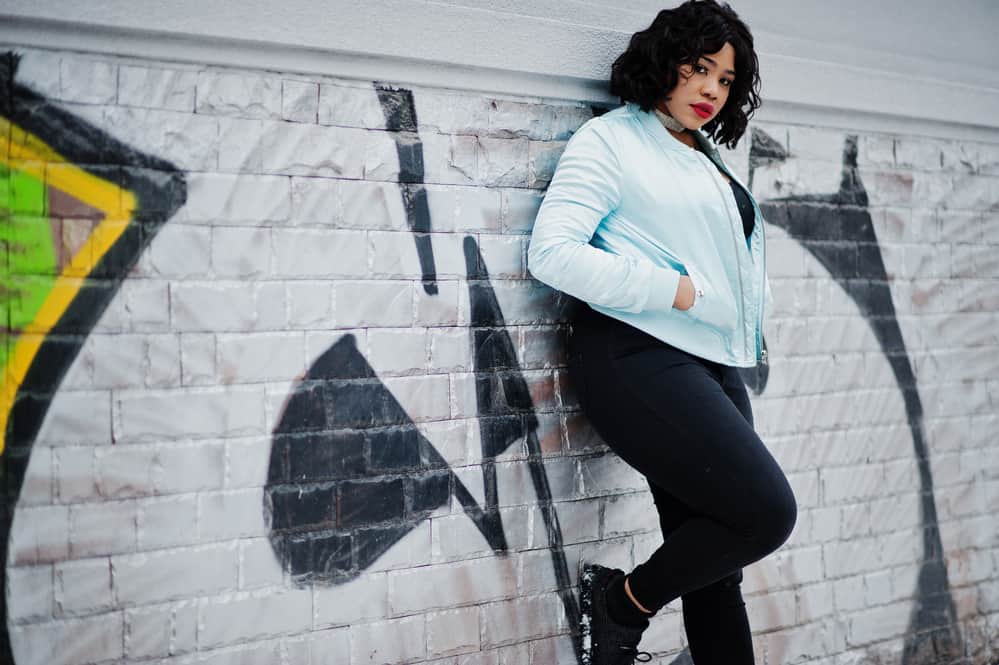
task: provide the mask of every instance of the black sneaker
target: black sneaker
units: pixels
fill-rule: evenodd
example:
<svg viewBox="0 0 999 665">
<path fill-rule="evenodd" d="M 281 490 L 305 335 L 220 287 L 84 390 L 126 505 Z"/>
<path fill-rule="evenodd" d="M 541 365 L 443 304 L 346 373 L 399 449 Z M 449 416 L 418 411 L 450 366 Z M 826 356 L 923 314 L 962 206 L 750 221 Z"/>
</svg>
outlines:
<svg viewBox="0 0 999 665">
<path fill-rule="evenodd" d="M 625 573 L 621 570 L 608 568 L 594 564 L 584 564 L 581 576 L 581 621 L 582 665 L 632 665 L 636 662 L 648 662 L 652 659 L 650 654 L 638 651 L 637 647 L 648 622 L 644 626 L 635 627 L 618 624 L 609 615 L 606 599 L 607 590 L 611 582 Z"/>
</svg>

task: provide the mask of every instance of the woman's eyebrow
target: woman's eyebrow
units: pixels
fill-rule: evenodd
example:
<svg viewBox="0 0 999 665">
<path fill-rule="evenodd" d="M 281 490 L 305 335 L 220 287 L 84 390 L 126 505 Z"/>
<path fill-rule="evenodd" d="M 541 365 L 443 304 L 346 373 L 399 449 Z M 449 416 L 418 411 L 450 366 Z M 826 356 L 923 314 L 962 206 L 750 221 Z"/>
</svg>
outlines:
<svg viewBox="0 0 999 665">
<path fill-rule="evenodd" d="M 712 66 L 717 66 L 717 62 L 707 56 L 703 55 L 700 57 L 712 64 Z M 725 70 L 725 73 L 729 74 L 734 77 L 737 73 L 733 70 L 729 69 L 730 70 Z"/>
</svg>

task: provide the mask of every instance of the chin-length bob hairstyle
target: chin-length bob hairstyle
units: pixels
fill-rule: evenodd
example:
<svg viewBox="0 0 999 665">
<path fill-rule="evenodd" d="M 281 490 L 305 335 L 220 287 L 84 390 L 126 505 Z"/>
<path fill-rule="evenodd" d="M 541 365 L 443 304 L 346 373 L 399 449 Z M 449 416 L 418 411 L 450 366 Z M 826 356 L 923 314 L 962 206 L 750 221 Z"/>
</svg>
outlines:
<svg viewBox="0 0 999 665">
<path fill-rule="evenodd" d="M 633 35 L 627 49 L 613 62 L 610 91 L 623 102 L 635 102 L 646 113 L 663 100 L 678 84 L 680 64 L 694 65 L 702 55 L 718 52 L 727 41 L 734 48 L 736 74 L 726 102 L 719 114 L 701 129 L 716 142 L 734 148 L 746 130 L 749 118 L 760 105 L 758 62 L 750 30 L 728 5 L 714 0 L 689 0 L 675 9 L 661 10 L 648 28 Z"/>
</svg>

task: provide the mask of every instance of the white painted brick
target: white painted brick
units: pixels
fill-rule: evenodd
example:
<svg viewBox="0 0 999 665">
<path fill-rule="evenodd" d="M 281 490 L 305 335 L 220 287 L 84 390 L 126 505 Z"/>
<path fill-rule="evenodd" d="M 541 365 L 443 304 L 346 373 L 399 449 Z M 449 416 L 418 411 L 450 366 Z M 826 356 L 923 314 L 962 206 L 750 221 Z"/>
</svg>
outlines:
<svg viewBox="0 0 999 665">
<path fill-rule="evenodd" d="M 566 145 L 566 141 L 546 142 L 531 141 L 529 145 L 528 180 L 528 187 L 540 189 L 546 188 L 550 182 Z"/>
<path fill-rule="evenodd" d="M 313 329 L 331 328 L 333 321 L 333 285 L 329 280 L 317 281 L 296 281 L 286 283 L 288 318 L 289 326 L 294 328 Z"/>
<path fill-rule="evenodd" d="M 448 381 L 446 375 L 432 375 L 424 376 L 386 378 L 383 382 L 386 387 L 415 422 L 445 419 L 449 417 L 450 411 L 448 396 Z"/>
<path fill-rule="evenodd" d="M 415 286 L 416 302 L 416 314 L 415 325 L 424 326 L 455 326 L 459 321 L 460 305 L 461 299 L 467 300 L 467 283 L 456 281 L 436 281 L 437 293 L 428 294 L 422 286 Z"/>
<path fill-rule="evenodd" d="M 198 75 L 196 71 L 145 67 L 130 65 L 120 65 L 118 76 L 117 102 L 121 105 L 163 109 L 167 110 L 193 112 L 195 104 L 195 94 Z"/>
<path fill-rule="evenodd" d="M 60 59 L 60 98 L 65 101 L 93 104 L 114 104 L 116 96 L 118 68 L 115 64 L 90 60 L 74 56 Z"/>
<path fill-rule="evenodd" d="M 102 125 L 114 128 L 115 138 L 136 150 L 153 154 L 170 162 L 179 169 L 187 171 L 216 170 L 218 162 L 219 142 L 219 121 L 214 117 L 197 114 L 129 107 L 109 107 L 105 110 Z M 191 179 L 188 175 L 188 194 L 191 194 Z"/>
<path fill-rule="evenodd" d="M 65 444 L 78 445 L 92 443 L 104 444 L 111 441 L 111 408 L 110 391 L 58 391 L 52 400 L 36 440 L 36 445 L 54 445 Z"/>
<path fill-rule="evenodd" d="M 561 530 L 563 543 L 568 544 L 600 540 L 600 507 L 597 501 L 589 500 L 582 501 L 563 501 L 553 503 Z M 533 547 L 549 547 L 547 529 L 541 515 L 535 515 L 532 543 Z M 635 505 L 633 501 L 628 501 L 632 496 L 639 497 L 645 495 L 627 495 L 622 504 L 611 507 L 611 513 L 627 504 Z M 634 519 L 638 516 L 631 516 L 625 521 L 618 522 L 626 527 L 631 527 L 642 518 Z M 609 523 L 605 516 L 605 525 Z M 610 528 L 607 533 L 614 532 Z"/>
<path fill-rule="evenodd" d="M 421 615 L 356 626 L 351 630 L 350 649 L 350 663 L 360 665 L 368 664 L 373 665 L 391 663 L 400 665 L 424 659 L 426 652 L 426 636 L 425 617 Z"/>
<path fill-rule="evenodd" d="M 490 100 L 480 95 L 459 94 L 420 90 L 414 92 L 414 104 L 419 128 L 422 135 L 427 129 L 444 134 L 477 134 L 487 132 L 489 124 Z"/>
<path fill-rule="evenodd" d="M 227 487 L 234 488 L 263 487 L 268 475 L 269 455 L 271 440 L 268 436 L 238 441 L 230 440 L 226 441 L 226 454 L 227 466 L 226 471 Z"/>
<path fill-rule="evenodd" d="M 281 276 L 298 277 L 358 277 L 367 274 L 367 245 L 365 232 L 348 230 L 318 231 L 303 229 L 273 229 L 272 236 L 274 251 L 274 273 Z"/>
<path fill-rule="evenodd" d="M 212 385 L 216 383 L 216 371 L 215 367 L 216 351 L 215 335 L 208 333 L 185 333 L 180 335 L 181 369 L 181 381 L 183 385 Z"/>
<path fill-rule="evenodd" d="M 496 99 L 490 101 L 488 117 L 489 135 L 507 138 L 524 137 L 539 140 L 550 139 L 553 135 L 555 116 L 555 111 L 553 106 Z"/>
<path fill-rule="evenodd" d="M 452 515 L 445 515 L 431 519 L 432 562 L 437 562 L 468 559 L 490 555 L 492 548 L 472 521 L 463 512 Z M 515 551 L 527 548 L 530 542 L 534 516 L 532 509 L 524 506 L 514 508 L 501 508 L 499 512 L 508 547 Z M 441 512 L 448 510 L 444 505 Z M 481 486 L 481 478 L 477 484 Z M 468 477 L 462 477 L 463 482 Z"/>
<path fill-rule="evenodd" d="M 592 496 L 606 494 L 613 494 L 647 489 L 647 484 L 641 475 L 616 455 L 601 455 L 582 460 L 580 467 L 582 490 L 586 496 Z"/>
<path fill-rule="evenodd" d="M 364 177 L 365 156 L 376 141 L 392 142 L 388 136 L 374 137 L 367 130 L 259 120 L 220 119 L 219 166 L 221 170 L 245 173 L 259 173 L 357 178 Z"/>
<path fill-rule="evenodd" d="M 341 327 L 358 327 L 377 326 L 400 327 L 411 325 L 414 317 L 413 286 L 412 282 L 392 281 L 343 281 L 335 283 L 334 294 L 336 306 L 336 326 Z"/>
<path fill-rule="evenodd" d="M 872 466 L 855 466 L 839 468 L 820 469 L 820 480 L 822 484 L 822 498 L 824 504 L 852 501 L 873 497 L 881 492 L 884 475 L 883 467 L 879 465 Z"/>
<path fill-rule="evenodd" d="M 532 504 L 538 501 L 529 465 L 519 461 L 499 463 L 496 465 L 497 489 L 499 500 L 502 505 Z M 557 501 L 576 498 L 579 494 L 580 480 L 575 460 L 571 458 L 553 458 L 545 461 L 544 468 L 547 477 L 552 500 Z"/>
<path fill-rule="evenodd" d="M 17 504 L 21 506 L 34 505 L 51 505 L 53 501 L 55 484 L 57 478 L 53 450 L 49 448 L 33 447 L 23 477 Z"/>
<path fill-rule="evenodd" d="M 168 600 L 189 598 L 200 595 L 209 595 L 235 590 L 237 586 L 237 552 L 235 544 L 165 550 L 149 553 L 111 556 L 113 586 L 117 603 L 124 605 L 154 603 Z"/>
<path fill-rule="evenodd" d="M 131 609 L 125 612 L 125 653 L 131 659 L 162 657 L 193 651 L 196 647 L 197 610 L 193 602 L 184 604 L 161 605 Z"/>
<path fill-rule="evenodd" d="M 795 593 L 792 589 L 784 591 L 772 591 L 762 595 L 746 598 L 746 611 L 755 630 L 765 631 L 793 626 L 795 622 L 796 602 Z"/>
<path fill-rule="evenodd" d="M 845 647 L 844 631 L 839 622 L 827 620 L 821 623 L 815 623 L 765 634 L 756 644 L 762 647 L 767 663 L 792 663 L 805 662 L 816 665 L 838 665 L 832 659 L 831 654 L 839 652 Z M 828 659 L 822 658 L 829 655 Z M 846 665 L 846 660 L 841 665 Z"/>
<path fill-rule="evenodd" d="M 14 565 L 50 562 L 63 560 L 69 555 L 69 510 L 67 506 L 40 506 L 19 508 L 15 513 L 13 524 L 10 531 L 9 559 Z"/>
<path fill-rule="evenodd" d="M 325 125 L 378 129 L 385 129 L 385 116 L 375 90 L 372 86 L 352 86 L 322 83 L 319 87 L 318 112 L 318 123 Z"/>
<path fill-rule="evenodd" d="M 823 544 L 823 556 L 827 577 L 837 577 L 871 571 L 878 569 L 881 563 L 880 552 L 882 542 L 880 538 L 857 538 L 850 541 Z"/>
<path fill-rule="evenodd" d="M 502 227 L 504 232 L 511 233 L 530 233 L 532 229 L 544 195 L 534 191 L 527 191 L 519 189 L 503 189 L 497 191 L 501 192 L 502 204 Z"/>
<path fill-rule="evenodd" d="M 897 167 L 929 171 L 940 170 L 942 163 L 942 142 L 938 140 L 912 137 L 904 137 L 895 141 L 895 163 Z"/>
<path fill-rule="evenodd" d="M 833 580 L 829 584 L 833 593 L 834 602 L 837 612 L 842 615 L 865 607 L 865 590 L 862 574 Z"/>
<path fill-rule="evenodd" d="M 281 80 L 275 77 L 270 77 L 228 72 L 202 71 L 198 73 L 196 110 L 198 114 L 225 115 L 252 118 L 281 118 Z"/>
<path fill-rule="evenodd" d="M 865 603 L 869 606 L 881 605 L 892 601 L 892 575 L 890 571 L 876 571 L 865 576 L 864 580 L 865 584 Z"/>
<path fill-rule="evenodd" d="M 55 595 L 56 613 L 60 616 L 97 614 L 112 608 L 111 580 L 110 561 L 106 558 L 61 562 L 55 565 Z"/>
<path fill-rule="evenodd" d="M 198 537 L 202 542 L 226 540 L 267 535 L 268 531 L 263 518 L 263 490 L 258 488 L 243 490 L 203 493 L 198 496 Z"/>
<path fill-rule="evenodd" d="M 602 536 L 611 538 L 639 532 L 653 531 L 659 529 L 659 517 L 650 492 L 638 492 L 609 497 L 604 501 L 603 510 L 603 525 Z"/>
<path fill-rule="evenodd" d="M 248 589 L 267 586 L 274 587 L 283 583 L 283 575 L 281 564 L 277 559 L 272 546 L 268 539 L 264 538 L 244 539 L 239 543 L 239 589 Z"/>
<path fill-rule="evenodd" d="M 138 550 L 148 550 L 175 547 L 194 542 L 192 526 L 197 524 L 198 510 L 197 497 L 193 494 L 187 494 L 142 501 L 139 504 L 138 523 Z"/>
<path fill-rule="evenodd" d="M 470 607 L 454 610 L 450 610 L 428 614 L 426 618 L 426 625 L 428 645 L 428 656 L 437 657 L 467 653 L 478 651 L 480 647 L 479 628 L 479 607 Z"/>
<path fill-rule="evenodd" d="M 254 299 L 256 315 L 256 321 L 253 329 L 259 331 L 272 331 L 285 330 L 288 326 L 285 285 L 281 282 L 274 281 L 270 282 L 260 282 L 255 285 L 254 292 Z"/>
<path fill-rule="evenodd" d="M 138 370 L 144 363 L 146 352 L 145 337 L 140 335 L 105 334 L 93 336 L 89 342 L 95 357 L 100 360 L 94 366 L 93 383 L 96 388 L 116 388 L 139 387 L 143 385 L 143 374 Z"/>
<path fill-rule="evenodd" d="M 350 653 L 349 644 L 350 629 L 333 629 L 335 630 L 311 631 L 305 639 L 295 640 L 286 640 L 284 644 L 287 648 L 289 663 L 308 665 L 341 665 L 349 662 Z"/>
<path fill-rule="evenodd" d="M 303 183 L 303 191 L 300 196 L 301 214 L 296 206 L 296 215 L 304 223 L 331 223 L 357 229 L 376 229 L 409 230 L 409 221 L 406 214 L 399 185 L 395 183 L 369 182 L 345 180 L 336 182 L 336 186 L 314 183 Z M 437 228 L 437 215 L 432 215 L 434 228 Z"/>
<path fill-rule="evenodd" d="M 471 351 L 471 345 L 468 328 L 443 328 L 429 329 L 429 367 L 431 371 L 437 371 L 460 372 L 470 368 L 472 362 Z"/>
<path fill-rule="evenodd" d="M 682 621 L 682 613 L 674 611 L 659 612 L 650 622 L 650 626 L 643 634 L 639 649 L 654 653 L 665 651 L 677 651 L 686 645 L 684 637 L 685 633 Z"/>
<path fill-rule="evenodd" d="M 316 123 L 319 100 L 319 85 L 315 83 L 285 79 L 282 83 L 282 119 L 294 122 Z"/>
<path fill-rule="evenodd" d="M 203 649 L 252 641 L 294 632 L 310 625 L 312 610 L 312 593 L 306 589 L 297 589 L 279 593 L 259 596 L 245 596 L 241 594 L 239 598 L 205 602 L 199 607 L 198 646 Z"/>
<path fill-rule="evenodd" d="M 137 531 L 136 527 L 138 507 L 135 501 L 114 501 L 100 504 L 79 504 L 71 506 L 69 512 L 70 555 L 74 558 L 90 557 L 132 552 L 136 549 Z"/>
<path fill-rule="evenodd" d="M 171 285 L 171 313 L 174 329 L 181 332 L 224 331 L 242 331 L 254 328 L 256 317 L 256 311 L 254 299 L 254 285 L 250 283 L 204 282 L 205 283 L 175 284 Z"/>
<path fill-rule="evenodd" d="M 239 386 L 221 390 L 151 391 L 120 393 L 116 401 L 117 442 L 128 443 L 160 439 L 178 439 L 196 436 L 230 436 L 262 433 L 264 424 L 263 411 L 264 390 L 260 387 L 250 386 Z"/>
<path fill-rule="evenodd" d="M 906 632 L 911 612 L 910 604 L 902 602 L 879 607 L 855 613 L 849 617 L 848 643 L 852 645 L 861 645 L 902 635 Z"/>
<path fill-rule="evenodd" d="M 117 298 L 124 303 L 124 311 L 128 318 L 130 330 L 134 332 L 168 332 L 170 327 L 169 308 L 169 287 L 167 281 L 154 279 L 128 279 L 121 286 Z"/>
<path fill-rule="evenodd" d="M 305 370 L 304 357 L 304 333 L 249 333 L 235 336 L 223 335 L 217 336 L 217 350 L 218 356 L 217 371 L 219 382 L 223 384 L 251 383 L 272 380 L 285 380 L 298 375 Z"/>
<path fill-rule="evenodd" d="M 533 639 L 552 636 L 559 632 L 563 618 L 562 606 L 557 595 L 547 594 L 542 596 L 515 599 L 486 605 L 482 607 L 482 642 L 484 647 L 497 646 L 503 644 L 518 643 Z"/>
<path fill-rule="evenodd" d="M 547 664 L 554 665 L 573 665 L 577 662 L 572 638 L 564 635 L 560 637 L 536 640 L 529 643 L 531 656 L 530 662 L 537 665 Z"/>
<path fill-rule="evenodd" d="M 17 67 L 15 80 L 20 84 L 28 87 L 46 97 L 53 98 L 60 98 L 60 75 L 62 54 L 48 51 L 31 49 L 18 49 L 20 60 Z"/>
<path fill-rule="evenodd" d="M 479 240 L 479 247 L 489 275 L 492 279 L 503 278 L 520 278 L 526 275 L 525 242 L 519 237 L 480 235 Z"/>
<path fill-rule="evenodd" d="M 226 278 L 239 278 L 256 277 L 268 274 L 270 270 L 270 231 L 265 228 L 244 228 L 240 227 L 224 228 L 211 229 L 211 266 L 215 275 Z"/>
<path fill-rule="evenodd" d="M 397 141 L 413 142 L 411 135 L 403 135 L 391 134 L 384 132 L 370 132 L 369 137 L 371 139 L 364 157 L 364 176 L 366 180 L 396 181 L 400 180 L 400 166 Z"/>
<path fill-rule="evenodd" d="M 446 184 L 475 184 L 478 173 L 478 140 L 473 136 L 449 136 L 423 132 L 421 136 L 424 164 L 424 182 Z M 526 182 L 526 155 L 524 162 Z"/>
<path fill-rule="evenodd" d="M 38 622 L 49 619 L 53 616 L 53 596 L 54 582 L 52 565 L 42 565 L 40 566 L 28 566 L 8 567 L 6 575 L 8 618 L 12 624 L 27 622 Z"/>
<path fill-rule="evenodd" d="M 182 445 L 168 446 L 158 445 L 131 446 L 99 451 L 97 462 L 99 488 L 104 495 L 172 494 L 215 489 L 222 487 L 224 468 L 224 448 L 220 443 L 206 442 L 193 445 Z"/>
<path fill-rule="evenodd" d="M 374 329 L 369 332 L 367 358 L 378 375 L 393 374 L 413 374 L 425 372 L 428 359 L 428 337 L 426 329 L 412 328 L 410 329 Z"/>
<path fill-rule="evenodd" d="M 39 624 L 12 627 L 10 631 L 11 645 L 15 662 L 19 665 L 69 665 L 79 663 L 94 663 L 119 659 L 123 656 L 123 615 L 119 611 L 92 617 Z"/>
<path fill-rule="evenodd" d="M 516 565 L 512 558 L 489 558 L 464 562 L 423 567 L 410 570 L 392 571 L 388 573 L 388 590 L 390 611 L 394 614 L 409 613 L 438 608 L 448 609 L 491 600 L 514 597 L 516 593 Z"/>
<path fill-rule="evenodd" d="M 193 173 L 187 176 L 188 187 L 186 204 L 176 213 L 176 219 L 194 224 L 231 225 L 263 224 L 283 222 L 291 219 L 292 209 L 291 183 L 288 177 L 242 174 L 236 175 L 213 173 Z"/>
<path fill-rule="evenodd" d="M 835 610 L 832 590 L 828 584 L 822 583 L 798 587 L 795 591 L 797 597 L 795 622 L 799 624 L 807 623 L 834 614 Z"/>
<path fill-rule="evenodd" d="M 503 187 L 527 187 L 528 177 L 529 142 L 525 139 L 478 138 L 477 181 L 486 186 Z"/>
<path fill-rule="evenodd" d="M 143 342 L 144 357 L 141 366 L 143 373 L 143 382 L 147 387 L 157 388 L 175 387 L 181 385 L 181 374 L 179 336 L 175 335 L 150 335 L 145 338 Z"/>
<path fill-rule="evenodd" d="M 327 587 L 316 587 L 314 591 L 314 624 L 318 627 L 356 624 L 366 621 L 384 619 L 388 617 L 388 579 L 385 573 L 363 575 L 345 583 Z M 344 598 L 351 598 L 350 602 L 344 602 Z"/>
<path fill-rule="evenodd" d="M 836 168 L 841 164 L 845 145 L 846 133 L 841 130 L 834 130 L 812 127 L 791 125 L 786 128 L 787 142 L 787 148 L 793 156 L 799 158 L 820 160 L 828 162 Z"/>
</svg>

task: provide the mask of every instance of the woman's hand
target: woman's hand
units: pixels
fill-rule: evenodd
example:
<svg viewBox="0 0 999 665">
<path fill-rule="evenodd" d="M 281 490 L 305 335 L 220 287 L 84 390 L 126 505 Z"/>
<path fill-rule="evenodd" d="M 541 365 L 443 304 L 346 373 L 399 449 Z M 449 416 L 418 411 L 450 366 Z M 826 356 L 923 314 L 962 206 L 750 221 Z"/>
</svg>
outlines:
<svg viewBox="0 0 999 665">
<path fill-rule="evenodd" d="M 695 298 L 695 290 L 692 282 L 689 276 L 685 275 L 681 275 L 676 295 L 673 303 L 673 307 L 680 310 L 687 310 L 693 306 Z"/>
</svg>

